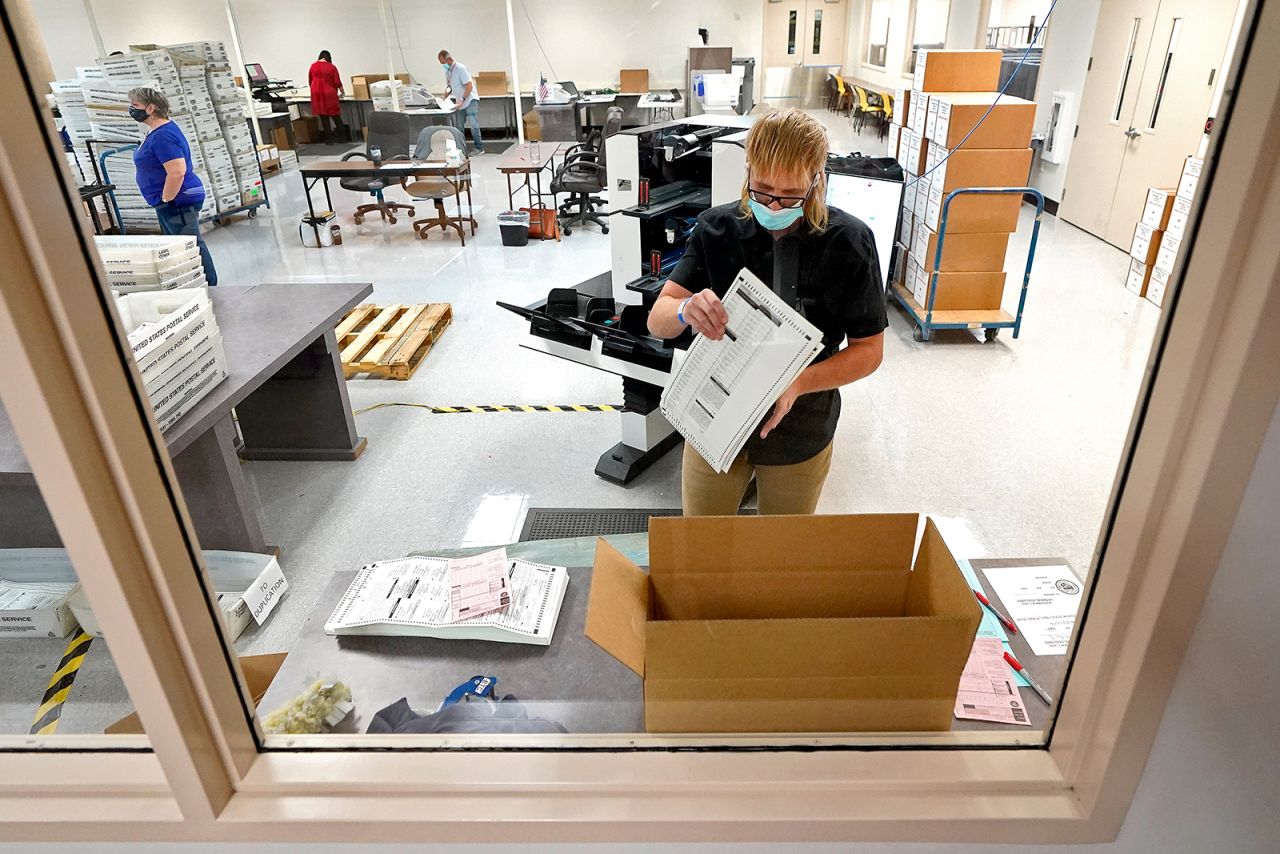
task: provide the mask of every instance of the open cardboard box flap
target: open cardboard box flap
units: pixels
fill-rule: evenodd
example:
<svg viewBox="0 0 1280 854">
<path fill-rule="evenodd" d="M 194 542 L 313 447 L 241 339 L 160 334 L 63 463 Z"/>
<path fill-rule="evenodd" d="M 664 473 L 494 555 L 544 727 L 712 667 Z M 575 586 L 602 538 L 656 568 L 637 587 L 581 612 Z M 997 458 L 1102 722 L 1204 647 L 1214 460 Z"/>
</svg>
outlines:
<svg viewBox="0 0 1280 854">
<path fill-rule="evenodd" d="M 274 678 L 285 660 L 287 653 L 272 653 L 259 655 L 239 656 L 239 662 L 255 708 L 261 702 Z M 107 734 L 140 734 L 144 732 L 140 719 L 136 713 L 131 714 L 107 726 L 103 731 Z"/>
<path fill-rule="evenodd" d="M 603 540 L 598 539 L 585 634 L 645 680 L 646 728 L 650 731 L 845 731 L 946 728 L 959 677 L 982 614 L 937 526 L 926 518 L 919 551 L 913 555 L 921 517 L 915 514 L 651 519 L 648 574 Z"/>
</svg>

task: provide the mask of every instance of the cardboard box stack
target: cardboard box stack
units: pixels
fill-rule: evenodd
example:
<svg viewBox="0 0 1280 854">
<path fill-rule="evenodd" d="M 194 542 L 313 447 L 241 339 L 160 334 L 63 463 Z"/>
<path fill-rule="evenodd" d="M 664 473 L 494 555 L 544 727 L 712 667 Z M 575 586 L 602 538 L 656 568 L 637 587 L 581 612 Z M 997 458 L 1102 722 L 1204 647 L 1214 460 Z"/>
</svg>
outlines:
<svg viewBox="0 0 1280 854">
<path fill-rule="evenodd" d="M 1142 218 L 1136 226 L 1130 250 L 1130 261 L 1126 287 L 1137 295 L 1146 298 L 1158 306 L 1163 304 L 1169 280 L 1176 262 L 1204 162 L 1200 158 L 1189 157 L 1185 160 L 1179 184 L 1176 188 L 1149 188 Z"/>
<path fill-rule="evenodd" d="M 117 307 L 126 330 L 133 357 L 141 373 L 145 389 L 161 430 L 168 429 L 227 377 L 226 358 L 207 287 L 192 290 L 158 291 L 126 294 L 117 297 Z M 151 248 L 152 255 L 171 249 L 167 246 Z M 144 246 L 135 246 L 129 251 L 144 252 Z"/>
<path fill-rule="evenodd" d="M 163 290 L 188 289 L 207 286 L 204 270 L 194 236 L 105 236 L 99 235 L 94 238 L 112 290 L 118 294 Z"/>
<path fill-rule="evenodd" d="M 402 112 L 405 106 L 404 93 L 404 85 L 401 81 L 381 80 L 369 84 L 368 88 L 373 104 L 373 110 L 378 111 L 393 111 Z"/>
<path fill-rule="evenodd" d="M 1007 95 L 996 101 L 1002 55 L 998 50 L 922 50 L 918 57 L 912 89 L 896 91 L 890 150 L 906 172 L 906 187 L 897 243 L 905 250 L 905 262 L 897 267 L 895 284 L 900 285 L 923 310 L 928 303 L 944 201 L 952 191 L 961 188 L 1025 186 L 1032 158 L 1030 146 L 1036 103 Z M 1020 195 L 960 196 L 949 207 L 941 267 L 938 273 L 934 310 L 1000 310 L 1005 284 L 1004 262 L 1010 233 L 1017 229 L 1021 199 Z"/>
</svg>

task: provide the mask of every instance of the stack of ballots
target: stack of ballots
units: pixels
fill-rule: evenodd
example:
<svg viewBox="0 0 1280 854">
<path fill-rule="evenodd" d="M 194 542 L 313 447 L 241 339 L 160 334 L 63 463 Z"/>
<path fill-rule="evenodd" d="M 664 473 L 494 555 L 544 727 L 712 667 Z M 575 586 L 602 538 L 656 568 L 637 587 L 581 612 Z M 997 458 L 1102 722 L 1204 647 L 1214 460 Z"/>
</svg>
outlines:
<svg viewBox="0 0 1280 854">
<path fill-rule="evenodd" d="M 120 294 L 199 288 L 207 284 L 195 236 L 96 236 L 95 240 L 108 277 L 109 285 L 115 293 Z"/>
<path fill-rule="evenodd" d="M 388 111 L 403 112 L 405 107 L 405 92 L 403 84 L 398 80 L 382 80 L 371 84 L 369 89 L 374 111 Z"/>
<path fill-rule="evenodd" d="M 227 377 L 226 357 L 207 288 L 134 293 L 118 296 L 116 302 L 134 359 L 161 430 L 168 429 Z"/>
</svg>

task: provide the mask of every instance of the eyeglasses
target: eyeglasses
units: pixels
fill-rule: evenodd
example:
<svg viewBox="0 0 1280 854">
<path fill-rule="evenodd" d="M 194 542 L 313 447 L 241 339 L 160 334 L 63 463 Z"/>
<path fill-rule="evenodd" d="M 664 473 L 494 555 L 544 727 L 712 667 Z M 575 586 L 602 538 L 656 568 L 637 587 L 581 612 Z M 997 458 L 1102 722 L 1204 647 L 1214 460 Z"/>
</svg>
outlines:
<svg viewBox="0 0 1280 854">
<path fill-rule="evenodd" d="M 783 196 L 762 191 L 750 186 L 750 174 L 748 171 L 748 194 L 751 199 L 764 206 L 769 206 L 775 201 L 779 203 L 783 209 L 800 207 L 806 202 L 816 185 L 819 175 L 815 175 L 807 190 L 803 196 Z"/>
</svg>

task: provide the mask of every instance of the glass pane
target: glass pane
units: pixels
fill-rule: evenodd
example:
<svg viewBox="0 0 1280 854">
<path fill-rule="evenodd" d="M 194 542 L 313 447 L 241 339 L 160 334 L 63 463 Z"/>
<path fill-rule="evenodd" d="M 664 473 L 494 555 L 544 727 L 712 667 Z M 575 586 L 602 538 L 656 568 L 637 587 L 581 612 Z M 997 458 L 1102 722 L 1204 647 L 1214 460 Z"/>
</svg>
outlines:
<svg viewBox="0 0 1280 854">
<path fill-rule="evenodd" d="M 58 736 L 100 734 L 105 731 L 141 733 L 140 723 L 120 722 L 134 711 L 128 694 L 71 563 L 5 408 L 0 404 L 0 539 L 0 745 L 29 743 L 9 740 L 10 736 L 40 735 L 53 738 L 44 746 L 58 748 Z M 110 746 L 111 738 L 104 737 L 102 746 Z"/>
<path fill-rule="evenodd" d="M 1148 130 L 1155 130 L 1161 105 L 1164 97 L 1167 83 L 1182 23 L 1182 18 L 1174 18 L 1172 25 L 1167 50 L 1162 64 L 1160 77 L 1157 90 L 1148 124 Z"/>
<path fill-rule="evenodd" d="M 913 29 L 911 37 L 911 48 L 909 52 L 906 73 L 913 73 L 918 52 L 922 49 L 941 49 L 945 47 L 946 35 L 951 0 L 916 0 Z"/>
<path fill-rule="evenodd" d="M 1045 22 L 1052 4 L 1052 0 L 991 0 L 989 16 L 987 20 L 986 48 L 1027 48 L 1030 43 L 1037 47 L 1044 47 L 1045 31 L 1039 26 Z"/>
<path fill-rule="evenodd" d="M 1131 33 L 1126 50 L 1125 59 L 1117 93 L 1113 115 L 1113 121 L 1119 121 L 1122 112 L 1124 100 L 1134 61 L 1138 35 L 1141 22 L 1141 18 L 1135 18 L 1132 25 Z"/>
<path fill-rule="evenodd" d="M 484 740 L 496 731 L 542 735 L 541 745 L 578 746 L 584 733 L 642 745 L 675 732 L 701 745 L 723 746 L 725 734 L 865 734 L 889 744 L 948 741 L 955 732 L 1004 733 L 1002 744 L 1040 744 L 1056 708 L 1002 669 L 1006 648 L 1056 701 L 1069 661 L 1064 632 L 1075 623 L 1162 309 L 1139 268 L 1134 293 L 1123 292 L 1131 267 L 1108 246 L 1046 217 L 1037 236 L 1033 296 L 1017 339 L 1011 333 L 1035 217 L 1014 195 L 974 231 L 957 224 L 934 277 L 942 187 L 902 214 L 901 185 L 841 176 L 750 175 L 756 199 L 825 201 L 863 223 L 870 237 L 838 215 L 830 221 L 877 250 L 831 268 L 804 267 L 800 292 L 774 291 L 772 242 L 713 247 L 712 257 L 744 257 L 752 292 L 729 297 L 738 270 L 708 269 L 706 282 L 672 283 L 700 217 L 740 216 L 736 208 L 712 210 L 711 197 L 737 198 L 747 180 L 745 161 L 712 175 L 714 140 L 762 117 L 747 104 L 758 69 L 736 59 L 729 74 L 698 69 L 700 117 L 618 130 L 607 67 L 547 85 L 533 116 L 508 116 L 485 98 L 473 124 L 433 101 L 444 71 L 424 68 L 409 86 L 361 76 L 356 55 L 316 59 L 277 48 L 296 23 L 278 4 L 237 4 L 247 42 L 239 52 L 215 15 L 201 41 L 103 57 L 61 39 L 67 16 L 37 9 L 56 79 L 29 82 L 52 96 L 84 197 L 105 233 L 92 243 L 105 278 L 85 300 L 114 299 L 126 360 L 100 369 L 136 372 L 142 403 L 159 428 L 214 591 L 257 704 L 266 749 L 283 745 L 281 734 L 319 732 L 340 749 L 375 731 Z M 785 361 L 789 369 L 860 347 L 875 372 L 830 394 L 753 373 L 776 348 L 764 346 L 688 378 L 712 343 L 710 326 L 696 336 L 661 291 L 666 284 L 710 288 L 731 312 L 726 351 L 790 325 L 811 338 Z M 945 41 L 949 3 L 919 0 L 908 33 L 891 0 L 867 3 L 865 61 L 876 66 Z M 834 151 L 860 151 L 884 123 L 885 90 L 855 100 L 858 131 L 843 112 L 813 110 Z M 953 618 L 965 631 L 901 646 L 853 643 L 857 630 L 930 615 Z M 1021 185 L 1029 165 L 1026 143 L 988 138 L 978 147 L 1002 153 L 981 177 L 1000 187 Z M 613 4 L 578 4 L 556 31 L 634 33 Z M 915 311 L 940 297 L 988 327 L 923 331 Z M 146 152 L 166 135 L 198 182 L 169 185 Z M 396 4 L 401 31 L 435 32 L 450 21 L 431 4 Z M 256 97 L 233 82 L 244 59 L 261 64 L 264 78 L 314 81 L 309 92 L 258 84 Z M 543 213 L 508 175 L 554 184 L 567 209 Z M 834 631 L 821 644 L 777 628 L 792 617 L 819 618 Z M 965 663 L 979 638 L 981 661 L 1003 680 L 966 679 L 974 698 L 957 694 Z M 813 51 L 839 36 L 835 4 L 815 9 Z M 1055 632 L 1039 635 L 1026 588 L 1055 604 Z M 972 585 L 1026 631 L 1012 633 L 970 593 Z M 484 92 L 490 84 L 480 56 L 459 56 Z M 788 49 L 799 57 L 798 12 L 787 7 Z M 132 38 L 118 21 L 102 32 L 109 49 Z M 352 98 L 328 100 L 324 81 L 339 76 Z M 941 574 L 947 596 L 921 597 L 915 591 Z M 173 205 L 170 195 L 199 186 L 204 201 Z M 735 425 L 716 435 L 705 426 L 736 410 Z M 772 443 L 759 433 L 790 402 Z M 716 436 L 750 442 L 712 453 Z M 35 530 L 35 510 L 21 510 L 18 528 Z M 539 140 L 518 146 L 513 120 Z M 679 117 L 688 103 L 652 96 Z M 848 254 L 801 253 L 800 265 Z"/>
<path fill-rule="evenodd" d="M 891 17 L 893 6 L 892 0 L 872 0 L 868 12 L 868 39 L 866 61 L 871 66 L 884 67 L 886 62 L 887 49 L 892 22 Z"/>
</svg>

